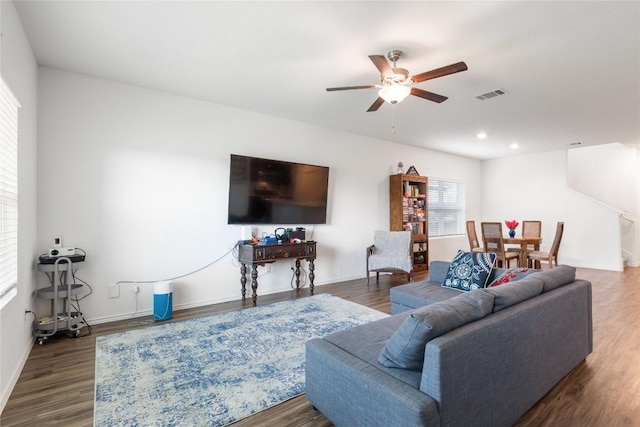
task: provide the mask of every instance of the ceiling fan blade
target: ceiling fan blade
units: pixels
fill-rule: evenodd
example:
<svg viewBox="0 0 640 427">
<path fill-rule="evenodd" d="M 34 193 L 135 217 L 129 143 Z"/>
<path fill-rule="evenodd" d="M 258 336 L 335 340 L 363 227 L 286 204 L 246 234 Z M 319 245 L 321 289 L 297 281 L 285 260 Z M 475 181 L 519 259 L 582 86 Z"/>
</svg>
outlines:
<svg viewBox="0 0 640 427">
<path fill-rule="evenodd" d="M 340 91 L 344 90 L 363 89 L 374 88 L 377 86 L 373 85 L 362 85 L 360 86 L 356 86 L 340 87 L 326 88 L 326 91 Z"/>
<path fill-rule="evenodd" d="M 419 97 L 435 102 L 440 103 L 448 99 L 448 97 L 437 94 L 423 90 L 418 88 L 412 87 L 411 90 L 410 94 Z"/>
<path fill-rule="evenodd" d="M 467 70 L 467 65 L 463 62 L 459 62 L 454 64 L 453 64 L 440 68 L 429 71 L 419 74 L 412 76 L 412 82 L 416 83 L 440 77 L 459 72 Z"/>
<path fill-rule="evenodd" d="M 375 101 L 369 108 L 367 111 L 368 112 L 373 112 L 377 111 L 380 106 L 385 102 L 383 98 L 379 97 L 375 100 Z"/>
<path fill-rule="evenodd" d="M 386 59 L 383 55 L 369 55 L 369 58 L 380 72 L 382 76 L 390 76 L 394 74 L 392 69 L 390 65 Z"/>
</svg>

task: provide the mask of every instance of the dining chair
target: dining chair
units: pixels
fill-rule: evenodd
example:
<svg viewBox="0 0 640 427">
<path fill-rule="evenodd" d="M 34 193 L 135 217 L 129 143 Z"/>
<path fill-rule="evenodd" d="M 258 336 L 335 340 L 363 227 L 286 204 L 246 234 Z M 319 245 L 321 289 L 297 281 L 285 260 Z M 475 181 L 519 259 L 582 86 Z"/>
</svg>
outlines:
<svg viewBox="0 0 640 427">
<path fill-rule="evenodd" d="M 374 233 L 374 244 L 366 248 L 366 256 L 367 286 L 369 283 L 370 272 L 376 272 L 376 281 L 379 280 L 379 272 L 402 272 L 407 274 L 409 282 L 413 280 L 413 262 L 411 250 L 411 231 L 394 231 L 376 230 Z"/>
<path fill-rule="evenodd" d="M 557 222 L 556 233 L 553 242 L 549 251 L 548 252 L 542 251 L 532 251 L 528 253 L 528 260 L 537 262 L 540 261 L 548 261 L 549 269 L 553 268 L 554 263 L 556 268 L 558 265 L 558 253 L 563 233 L 564 227 L 564 222 Z"/>
<path fill-rule="evenodd" d="M 469 242 L 470 250 L 472 252 L 484 252 L 484 248 L 479 245 L 479 243 L 476 232 L 475 221 L 471 220 L 466 221 L 466 226 L 467 234 Z"/>
<path fill-rule="evenodd" d="M 536 220 L 522 220 L 522 237 L 541 237 L 541 233 L 542 221 Z M 515 252 L 520 253 L 522 248 L 518 247 L 508 247 L 507 250 L 509 252 Z M 535 250 L 534 245 L 530 244 L 527 248 L 528 252 Z M 532 263 L 529 263 L 529 267 L 532 267 Z"/>
<path fill-rule="evenodd" d="M 496 254 L 496 259 L 499 267 L 503 268 L 503 264 L 506 268 L 510 267 L 511 260 L 516 260 L 516 264 L 520 254 L 516 252 L 506 252 L 504 244 L 502 230 L 502 222 L 481 222 L 481 228 L 482 236 L 485 252 L 494 253 Z"/>
</svg>

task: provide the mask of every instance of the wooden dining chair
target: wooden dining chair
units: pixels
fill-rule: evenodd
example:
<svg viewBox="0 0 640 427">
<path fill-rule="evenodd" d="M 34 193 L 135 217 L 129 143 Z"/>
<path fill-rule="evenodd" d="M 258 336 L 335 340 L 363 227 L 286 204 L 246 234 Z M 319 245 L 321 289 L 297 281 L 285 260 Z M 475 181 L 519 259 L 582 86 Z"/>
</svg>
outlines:
<svg viewBox="0 0 640 427">
<path fill-rule="evenodd" d="M 506 268 L 510 267 L 511 260 L 516 260 L 516 264 L 519 258 L 519 253 L 515 252 L 506 252 L 504 244 L 502 230 L 502 222 L 481 222 L 481 228 L 482 236 L 485 252 L 491 253 L 495 253 L 498 266 L 502 268 L 504 266 Z"/>
<path fill-rule="evenodd" d="M 556 268 L 558 265 L 558 253 L 563 233 L 564 227 L 564 222 L 558 222 L 554 239 L 550 249 L 548 252 L 540 251 L 532 251 L 528 253 L 528 260 L 536 262 L 541 261 L 548 261 L 549 269 L 553 268 L 554 264 Z"/>
<path fill-rule="evenodd" d="M 479 243 L 476 232 L 475 221 L 471 220 L 466 221 L 466 226 L 467 234 L 469 242 L 470 250 L 472 252 L 484 252 L 484 248 L 479 245 Z"/>
<path fill-rule="evenodd" d="M 541 233 L 542 221 L 536 220 L 522 220 L 522 237 L 541 237 Z M 507 250 L 509 252 L 514 252 L 521 253 L 521 248 L 519 247 L 508 247 Z M 534 245 L 530 244 L 527 248 L 528 252 L 535 250 Z M 534 265 L 529 261 L 529 268 Z M 538 264 L 536 268 L 539 268 L 539 262 Z"/>
</svg>

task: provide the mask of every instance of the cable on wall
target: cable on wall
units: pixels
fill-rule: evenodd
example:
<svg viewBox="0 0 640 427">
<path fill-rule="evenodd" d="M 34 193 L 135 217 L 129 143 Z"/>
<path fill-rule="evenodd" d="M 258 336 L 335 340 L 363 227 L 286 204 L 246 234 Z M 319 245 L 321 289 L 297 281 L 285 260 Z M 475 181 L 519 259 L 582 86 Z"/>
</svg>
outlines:
<svg viewBox="0 0 640 427">
<path fill-rule="evenodd" d="M 234 251 L 238 247 L 238 243 L 235 243 L 233 247 L 216 259 L 205 265 L 197 269 L 181 275 L 170 278 L 155 280 L 133 281 L 125 280 L 127 281 L 119 281 L 115 284 L 150 284 L 158 282 L 168 281 L 172 281 L 186 277 L 201 271 L 213 265 L 221 260 Z"/>
</svg>

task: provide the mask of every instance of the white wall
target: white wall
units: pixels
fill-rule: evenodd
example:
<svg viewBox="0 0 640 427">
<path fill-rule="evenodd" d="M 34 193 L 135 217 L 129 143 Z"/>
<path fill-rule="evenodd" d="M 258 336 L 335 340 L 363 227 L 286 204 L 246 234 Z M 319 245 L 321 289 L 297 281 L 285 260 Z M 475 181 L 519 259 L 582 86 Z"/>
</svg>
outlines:
<svg viewBox="0 0 640 427">
<path fill-rule="evenodd" d="M 37 253 L 36 244 L 37 225 L 36 218 L 36 173 L 37 103 L 37 66 L 29 44 L 12 2 L 0 1 L 1 30 L 0 45 L 0 62 L 2 74 L 21 104 L 19 115 L 19 132 L 18 164 L 19 194 L 18 271 L 18 294 L 0 312 L 0 411 L 4 406 L 25 362 L 33 342 L 31 334 L 33 317 L 24 315 L 25 308 L 32 308 L 31 295 L 36 286 L 35 259 Z"/>
<path fill-rule="evenodd" d="M 620 270 L 620 237 L 617 213 L 568 188 L 566 184 L 566 150 L 483 161 L 483 195 L 482 212 L 484 221 L 494 221 L 534 219 L 542 219 L 542 250 L 549 250 L 554 237 L 557 221 L 565 221 L 565 227 L 559 254 L 559 262 L 579 267 L 614 270 Z"/>
<path fill-rule="evenodd" d="M 54 236 L 62 236 L 64 245 L 80 247 L 88 252 L 87 260 L 77 275 L 94 286 L 94 293 L 80 303 L 88 319 L 99 322 L 132 315 L 136 310 L 148 313 L 152 307 L 152 285 L 142 285 L 137 307 L 131 285 L 122 284 L 120 298 L 109 298 L 109 283 L 128 280 L 161 280 L 196 270 L 228 252 L 241 235 L 240 227 L 226 224 L 230 153 L 330 166 L 328 224 L 315 226 L 312 237 L 317 241 L 316 285 L 365 276 L 365 247 L 371 244 L 375 228 L 388 229 L 388 177 L 399 161 L 415 166 L 421 174 L 462 180 L 467 183 L 468 207 L 475 215 L 480 213 L 481 162 L 472 160 L 221 106 L 211 103 L 43 67 L 39 73 L 39 229 L 38 244 L 42 251 L 49 247 Z M 174 309 L 240 298 L 239 267 L 230 255 L 211 267 L 174 282 Z M 267 275 L 260 267 L 258 295 L 290 289 L 291 271 L 287 262 L 278 262 Z M 457 249 L 468 246 L 464 238 L 432 241 L 432 259 L 450 259 Z M 258 228 L 258 232 L 274 230 L 275 226 Z M 46 284 L 43 274 L 39 284 Z"/>
<path fill-rule="evenodd" d="M 627 258 L 629 265 L 638 266 L 639 261 L 637 249 L 638 236 L 640 229 L 637 225 L 638 217 L 637 205 L 638 201 L 637 195 L 639 186 L 638 173 L 638 153 L 636 147 L 627 147 L 618 143 L 569 149 L 567 153 L 567 180 L 568 186 L 604 204 L 614 210 L 620 216 L 619 223 L 621 239 L 621 254 Z"/>
</svg>

